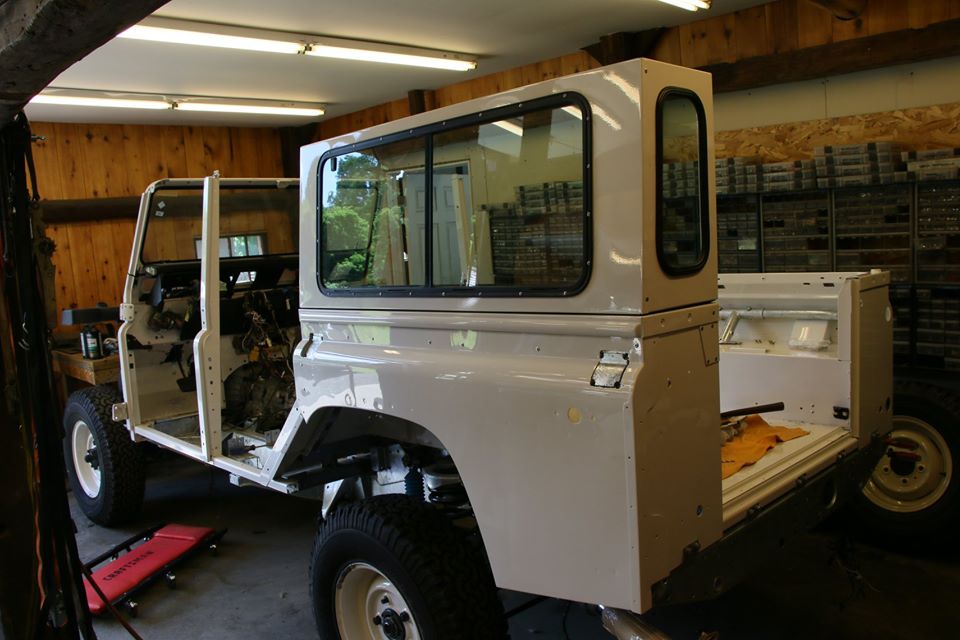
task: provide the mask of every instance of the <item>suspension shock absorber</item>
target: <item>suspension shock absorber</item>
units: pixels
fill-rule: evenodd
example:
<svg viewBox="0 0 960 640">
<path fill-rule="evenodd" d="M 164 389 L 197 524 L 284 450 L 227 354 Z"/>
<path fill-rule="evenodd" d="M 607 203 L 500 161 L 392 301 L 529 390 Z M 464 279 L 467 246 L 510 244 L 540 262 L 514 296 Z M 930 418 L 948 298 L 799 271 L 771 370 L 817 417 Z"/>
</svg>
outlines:
<svg viewBox="0 0 960 640">
<path fill-rule="evenodd" d="M 429 501 L 434 504 L 451 507 L 459 507 L 467 504 L 468 500 L 465 488 L 454 464 L 447 459 L 434 463 L 423 468 L 422 472 L 428 492 Z"/>
<path fill-rule="evenodd" d="M 424 500 L 425 496 L 425 490 L 424 477 L 420 468 L 416 467 L 411 467 L 406 475 L 404 479 L 406 495 Z"/>
</svg>

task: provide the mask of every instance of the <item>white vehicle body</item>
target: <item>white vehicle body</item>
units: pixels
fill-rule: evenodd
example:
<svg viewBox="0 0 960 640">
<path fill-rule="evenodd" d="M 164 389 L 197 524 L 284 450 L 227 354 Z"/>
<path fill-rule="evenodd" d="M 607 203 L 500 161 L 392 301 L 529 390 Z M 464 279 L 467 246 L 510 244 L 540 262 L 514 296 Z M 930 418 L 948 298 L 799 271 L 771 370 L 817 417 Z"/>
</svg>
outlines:
<svg viewBox="0 0 960 640">
<path fill-rule="evenodd" d="M 822 517 L 845 494 L 832 472 L 890 427 L 891 333 L 886 274 L 782 274 L 723 276 L 718 299 L 713 171 L 702 171 L 703 211 L 709 223 L 703 264 L 685 274 L 667 273 L 658 257 L 658 102 L 666 88 L 678 87 L 701 103 L 702 166 L 713 167 L 711 78 L 703 73 L 646 60 L 623 63 L 428 112 L 302 148 L 299 190 L 299 247 L 297 288 L 299 340 L 291 350 L 295 399 L 283 426 L 261 434 L 226 421 L 224 381 L 252 359 L 221 326 L 222 305 L 243 292 L 221 284 L 220 188 L 285 186 L 284 181 L 205 179 L 203 224 L 199 244 L 201 330 L 186 340 L 181 327 L 157 328 L 158 305 L 145 298 L 146 282 L 163 273 L 163 264 L 146 268 L 141 256 L 155 197 L 165 189 L 199 189 L 200 181 L 160 181 L 144 194 L 124 297 L 120 338 L 124 403 L 114 408 L 132 435 L 228 471 L 236 481 L 323 499 L 325 509 L 346 490 L 370 493 L 402 491 L 404 466 L 390 443 L 449 454 L 469 498 L 498 587 L 643 612 L 656 604 L 706 595 L 726 588 L 710 552 L 747 533 L 755 516 L 789 500 L 804 484 L 822 478 L 821 497 L 787 528 Z M 324 161 L 353 149 L 487 117 L 545 99 L 569 106 L 573 95 L 588 137 L 584 155 L 585 274 L 580 286 L 542 292 L 462 287 L 357 291 L 326 289 L 318 276 Z M 811 435 L 781 445 L 760 462 L 721 482 L 717 415 L 724 410 L 778 401 L 786 405 L 770 422 L 807 428 Z M 363 483 L 344 470 L 365 455 L 370 437 L 392 452 Z M 461 245 L 460 266 L 483 265 L 483 235 Z M 169 352 L 175 344 L 185 360 L 192 356 L 195 391 L 177 385 L 186 377 Z M 697 573 L 713 588 L 683 587 L 685 567 L 697 568 L 697 556 L 706 564 Z M 189 297 L 164 294 L 162 309 L 186 317 Z M 222 445 L 228 435 L 245 445 L 239 451 Z M 852 486 L 865 480 L 873 461 L 868 461 Z M 472 220 L 478 229 L 485 220 L 475 207 Z M 478 179 L 476 159 L 471 161 L 468 177 Z M 481 198 L 477 181 L 467 187 Z"/>
</svg>

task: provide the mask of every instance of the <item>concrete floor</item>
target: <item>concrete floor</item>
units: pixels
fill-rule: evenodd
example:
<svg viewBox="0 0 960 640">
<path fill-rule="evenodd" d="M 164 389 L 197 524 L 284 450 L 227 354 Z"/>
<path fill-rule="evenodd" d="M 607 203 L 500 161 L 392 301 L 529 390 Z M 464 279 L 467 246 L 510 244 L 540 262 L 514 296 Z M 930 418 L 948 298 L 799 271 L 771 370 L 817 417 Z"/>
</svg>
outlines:
<svg viewBox="0 0 960 640">
<path fill-rule="evenodd" d="M 156 583 L 139 597 L 140 614 L 132 623 L 146 640 L 290 638 L 316 638 L 307 589 L 307 569 L 318 505 L 260 489 L 232 487 L 224 474 L 180 458 L 163 456 L 160 462 L 152 462 L 143 514 L 138 522 L 119 531 L 94 526 L 73 506 L 81 558 L 90 558 L 133 533 L 162 521 L 230 528 L 215 557 L 204 553 L 178 569 L 176 591 Z M 718 631 L 722 639 L 819 638 L 934 640 L 960 637 L 960 553 L 953 549 L 929 549 L 928 557 L 901 555 L 858 543 L 844 565 L 837 560 L 842 527 L 829 525 L 796 541 L 767 569 L 713 602 L 692 606 L 673 607 L 651 613 L 647 619 L 676 640 L 696 639 L 701 631 Z M 609 637 L 587 607 L 550 599 L 512 618 L 510 629 L 513 640 L 601 640 Z M 95 623 L 98 636 L 105 640 L 128 638 L 118 622 L 106 616 Z M 507 609 L 525 602 L 529 596 L 506 594 Z M 863 578 L 860 589 L 853 585 L 853 563 Z"/>
</svg>

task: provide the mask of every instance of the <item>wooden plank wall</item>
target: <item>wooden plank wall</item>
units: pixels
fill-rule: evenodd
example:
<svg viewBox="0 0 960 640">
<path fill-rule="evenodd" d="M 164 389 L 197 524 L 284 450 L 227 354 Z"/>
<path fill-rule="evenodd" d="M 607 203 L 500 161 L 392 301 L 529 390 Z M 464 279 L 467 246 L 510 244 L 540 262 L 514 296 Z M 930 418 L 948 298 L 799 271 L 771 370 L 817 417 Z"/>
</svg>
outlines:
<svg viewBox="0 0 960 640">
<path fill-rule="evenodd" d="M 454 84 L 426 93 L 426 105 L 428 109 L 442 107 L 506 90 L 591 69 L 600 66 L 590 55 L 583 51 Z M 404 99 L 394 101 L 320 122 L 314 140 L 322 140 L 408 116 L 410 112 L 408 101 Z"/>
<path fill-rule="evenodd" d="M 893 0 L 869 0 L 860 18 L 846 21 L 835 19 L 830 12 L 806 0 L 780 0 L 728 14 L 716 16 L 669 29 L 661 38 L 651 54 L 653 58 L 690 67 L 699 67 L 732 62 L 752 57 L 788 52 L 821 45 L 911 28 L 917 30 L 938 22 L 960 18 L 960 3 L 956 0 L 931 0 L 915 1 Z"/>
<path fill-rule="evenodd" d="M 248 128 L 78 124 L 34 122 L 33 133 L 47 138 L 35 144 L 33 150 L 41 198 L 47 200 L 96 198 L 140 195 L 149 183 L 161 178 L 202 177 L 218 169 L 224 177 L 269 177 L 282 175 L 279 135 L 274 129 Z M 120 302 L 125 271 L 128 266 L 134 226 L 133 217 L 107 220 L 56 224 L 47 227 L 47 234 L 58 245 L 54 257 L 58 314 L 65 308 L 90 307 L 101 301 L 113 306 Z"/>
<path fill-rule="evenodd" d="M 202 231 L 201 227 L 202 221 L 200 217 L 179 216 L 171 219 L 151 218 L 150 229 L 144 244 L 143 259 L 146 263 L 152 260 L 163 261 L 188 260 L 197 259 L 195 241 L 200 239 Z M 293 253 L 298 251 L 298 247 L 294 246 L 294 238 L 296 231 L 293 227 L 298 221 L 286 212 L 278 210 L 265 210 L 256 212 L 234 213 L 221 217 L 220 236 L 243 235 L 263 235 L 267 253 Z"/>
</svg>

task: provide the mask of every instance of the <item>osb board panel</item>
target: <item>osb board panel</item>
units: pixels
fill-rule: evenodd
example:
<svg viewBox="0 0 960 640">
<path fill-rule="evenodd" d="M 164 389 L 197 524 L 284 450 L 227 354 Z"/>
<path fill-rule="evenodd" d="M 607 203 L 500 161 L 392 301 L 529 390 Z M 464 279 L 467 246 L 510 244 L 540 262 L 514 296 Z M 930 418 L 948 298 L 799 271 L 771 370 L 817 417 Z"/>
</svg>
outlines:
<svg viewBox="0 0 960 640">
<path fill-rule="evenodd" d="M 139 195 L 151 181 L 164 178 L 201 177 L 219 169 L 224 177 L 269 177 L 282 175 L 279 134 L 275 130 L 260 128 L 195 127 L 135 125 L 103 125 L 35 122 L 31 125 L 34 133 L 46 138 L 34 145 L 33 152 L 37 170 L 40 195 L 44 200 L 77 199 Z"/>
<path fill-rule="evenodd" d="M 720 132 L 716 134 L 716 157 L 723 157 L 759 155 L 767 162 L 807 158 L 811 156 L 815 147 L 829 144 L 861 142 L 876 140 L 890 140 L 899 142 L 908 149 L 926 149 L 942 147 L 960 147 L 960 102 L 942 105 L 836 118 L 799 122 Z"/>
</svg>

